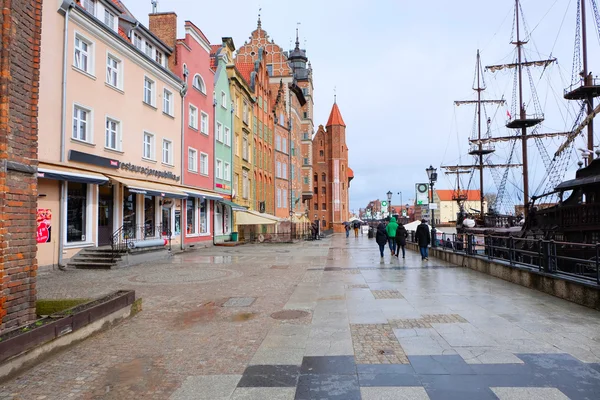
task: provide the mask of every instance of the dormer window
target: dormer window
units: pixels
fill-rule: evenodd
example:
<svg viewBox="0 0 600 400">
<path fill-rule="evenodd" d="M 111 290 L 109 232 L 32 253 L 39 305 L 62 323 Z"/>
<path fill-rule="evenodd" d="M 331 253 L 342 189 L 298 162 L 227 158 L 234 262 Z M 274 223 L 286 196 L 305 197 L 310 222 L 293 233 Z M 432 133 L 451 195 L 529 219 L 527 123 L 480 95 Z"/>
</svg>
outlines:
<svg viewBox="0 0 600 400">
<path fill-rule="evenodd" d="M 106 9 L 105 8 L 104 18 L 104 22 L 107 26 L 113 30 L 115 30 L 115 15 Z"/>
<path fill-rule="evenodd" d="M 134 46 L 140 50 L 142 49 L 143 41 L 142 42 L 142 37 L 136 33 L 134 33 L 133 36 L 133 42 Z"/>
<path fill-rule="evenodd" d="M 204 94 L 206 94 L 206 87 L 204 82 L 202 78 L 199 74 L 197 74 L 194 76 L 193 83 L 193 87 L 198 90 Z"/>
<path fill-rule="evenodd" d="M 155 60 L 158 64 L 163 65 L 163 56 L 162 52 L 161 52 L 157 50 L 155 53 Z"/>
<path fill-rule="evenodd" d="M 95 12 L 96 0 L 83 0 L 83 6 L 87 12 L 95 16 Z"/>
<path fill-rule="evenodd" d="M 146 42 L 145 45 L 145 51 L 146 55 L 152 58 L 153 54 L 153 47 L 150 43 Z"/>
</svg>

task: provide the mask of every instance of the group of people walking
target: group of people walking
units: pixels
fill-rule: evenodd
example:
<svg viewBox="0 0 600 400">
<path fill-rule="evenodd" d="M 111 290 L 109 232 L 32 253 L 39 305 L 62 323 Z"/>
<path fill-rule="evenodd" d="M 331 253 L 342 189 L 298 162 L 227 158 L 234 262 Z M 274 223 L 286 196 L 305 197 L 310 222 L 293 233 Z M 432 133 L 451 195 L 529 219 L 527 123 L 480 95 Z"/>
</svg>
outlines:
<svg viewBox="0 0 600 400">
<path fill-rule="evenodd" d="M 408 232 L 402 223 L 398 223 L 395 217 L 392 217 L 387 225 L 383 221 L 378 225 L 376 235 L 376 241 L 379 246 L 379 248 L 382 261 L 384 257 L 384 252 L 386 244 L 388 245 L 392 256 L 399 257 L 400 248 L 402 251 L 402 258 L 405 258 L 405 252 L 406 240 L 408 236 Z M 415 235 L 415 239 L 419 246 L 422 260 L 428 260 L 428 247 L 431 241 L 429 227 L 427 224 L 425 218 L 417 228 Z"/>
</svg>

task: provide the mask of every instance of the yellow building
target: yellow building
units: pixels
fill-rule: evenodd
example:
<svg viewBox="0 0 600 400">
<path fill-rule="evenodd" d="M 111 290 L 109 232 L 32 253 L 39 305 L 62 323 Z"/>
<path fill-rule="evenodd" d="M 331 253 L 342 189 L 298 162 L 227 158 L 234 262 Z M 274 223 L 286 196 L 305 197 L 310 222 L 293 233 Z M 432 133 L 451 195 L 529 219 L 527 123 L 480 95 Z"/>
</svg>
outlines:
<svg viewBox="0 0 600 400">
<path fill-rule="evenodd" d="M 243 64 L 238 67 L 232 62 L 226 66 L 230 84 L 230 91 L 232 100 L 234 104 L 233 131 L 234 131 L 233 154 L 233 190 L 232 197 L 234 202 L 240 205 L 247 207 L 251 210 L 255 209 L 255 199 L 253 198 L 252 181 L 254 174 L 252 159 L 252 144 L 254 141 L 252 128 L 253 118 L 253 111 L 255 99 L 249 85 L 251 70 L 245 69 Z M 233 231 L 239 232 L 236 222 L 235 213 L 234 214 L 234 224 Z"/>
<path fill-rule="evenodd" d="M 434 201 L 437 205 L 437 209 L 435 213 L 436 224 L 443 223 L 447 223 L 456 221 L 457 214 L 460 210 L 457 201 L 453 199 L 457 193 L 453 190 L 435 190 Z M 464 210 L 468 213 L 478 214 L 480 207 L 480 192 L 477 190 L 461 190 L 461 195 L 466 197 L 464 204 Z M 484 201 L 483 205 L 484 213 L 487 213 L 487 203 Z"/>
</svg>

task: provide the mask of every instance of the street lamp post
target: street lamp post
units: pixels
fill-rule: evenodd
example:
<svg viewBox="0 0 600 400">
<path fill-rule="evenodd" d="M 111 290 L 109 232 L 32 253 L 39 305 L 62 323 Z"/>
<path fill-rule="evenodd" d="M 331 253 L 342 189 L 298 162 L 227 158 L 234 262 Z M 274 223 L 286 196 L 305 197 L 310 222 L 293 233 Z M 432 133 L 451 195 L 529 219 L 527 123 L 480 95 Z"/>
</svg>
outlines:
<svg viewBox="0 0 600 400">
<path fill-rule="evenodd" d="M 401 218 L 403 222 L 403 216 L 402 210 L 403 212 L 402 206 L 403 208 L 402 199 L 402 193 L 401 191 L 397 193 L 400 197 L 400 214 L 399 218 Z"/>
<path fill-rule="evenodd" d="M 437 180 L 437 173 L 435 168 L 430 165 L 426 170 L 429 180 L 431 191 L 431 198 L 430 202 L 431 216 L 431 222 L 432 230 L 431 228 L 432 243 L 432 247 L 436 247 L 436 238 L 435 219 L 435 215 L 434 210 L 431 206 L 433 203 L 433 191 L 434 185 Z"/>
<path fill-rule="evenodd" d="M 320 237 L 320 222 L 317 214 L 314 215 L 315 219 L 315 222 L 317 226 L 317 239 L 321 238 Z"/>
<path fill-rule="evenodd" d="M 393 193 L 390 191 L 387 192 L 388 206 L 388 216 L 390 219 L 391 221 L 391 201 Z"/>
</svg>

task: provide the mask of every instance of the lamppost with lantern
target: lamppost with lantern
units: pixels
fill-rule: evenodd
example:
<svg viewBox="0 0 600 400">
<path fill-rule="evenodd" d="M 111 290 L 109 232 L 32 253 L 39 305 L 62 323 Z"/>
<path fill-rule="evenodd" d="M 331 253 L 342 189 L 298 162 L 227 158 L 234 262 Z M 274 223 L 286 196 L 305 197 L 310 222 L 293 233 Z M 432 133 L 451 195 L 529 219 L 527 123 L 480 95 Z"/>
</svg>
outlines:
<svg viewBox="0 0 600 400">
<path fill-rule="evenodd" d="M 319 239 L 320 237 L 320 222 L 317 214 L 314 215 L 315 219 L 315 222 L 317 226 L 317 238 L 315 239 Z"/>
<path fill-rule="evenodd" d="M 434 185 L 437 180 L 437 169 L 430 165 L 430 167 L 426 169 L 427 175 L 429 180 L 431 193 L 430 205 L 431 215 L 431 227 L 432 247 L 436 247 L 436 239 L 435 218 L 435 211 L 432 207 L 433 202 L 434 198 L 434 193 L 433 191 Z"/>
<path fill-rule="evenodd" d="M 391 201 L 393 193 L 390 191 L 387 192 L 388 205 L 387 203 L 388 212 L 388 216 L 390 219 L 391 221 Z"/>
</svg>

